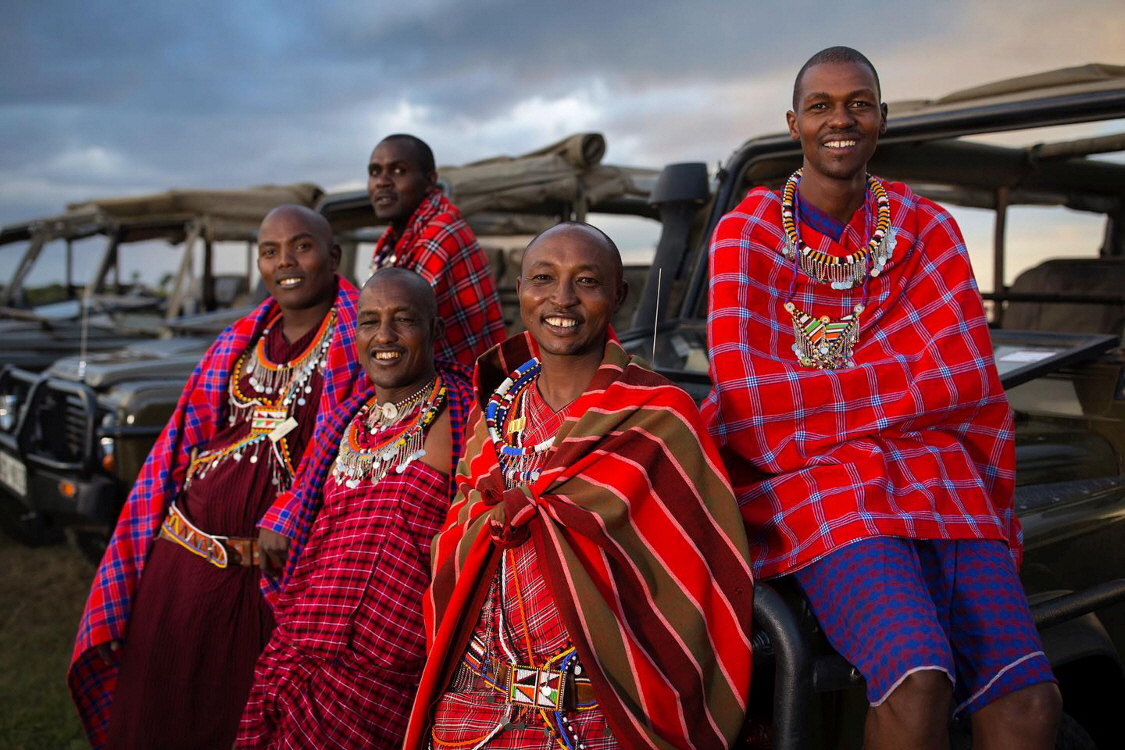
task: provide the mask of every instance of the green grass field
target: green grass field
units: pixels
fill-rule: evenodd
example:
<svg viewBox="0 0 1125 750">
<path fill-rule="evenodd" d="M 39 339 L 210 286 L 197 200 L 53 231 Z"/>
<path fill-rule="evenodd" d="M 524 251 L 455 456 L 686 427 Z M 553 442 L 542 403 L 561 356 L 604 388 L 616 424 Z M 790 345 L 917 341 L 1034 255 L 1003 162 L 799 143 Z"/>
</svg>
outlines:
<svg viewBox="0 0 1125 750">
<path fill-rule="evenodd" d="M 65 677 L 77 624 L 95 570 L 76 550 L 64 545 L 34 548 L 22 547 L 0 533 L 0 750 L 68 750 L 88 747 L 66 689 Z"/>
</svg>

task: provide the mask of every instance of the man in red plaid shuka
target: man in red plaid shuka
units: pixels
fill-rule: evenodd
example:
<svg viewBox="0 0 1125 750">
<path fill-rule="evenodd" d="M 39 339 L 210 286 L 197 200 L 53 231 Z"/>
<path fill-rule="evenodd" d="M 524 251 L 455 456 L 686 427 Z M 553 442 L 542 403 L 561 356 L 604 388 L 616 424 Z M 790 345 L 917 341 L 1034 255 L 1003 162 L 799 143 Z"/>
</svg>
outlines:
<svg viewBox="0 0 1125 750">
<path fill-rule="evenodd" d="M 360 292 L 357 316 L 357 355 L 372 385 L 346 402 L 317 429 L 311 459 L 291 490 L 305 517 L 315 518 L 309 540 L 294 558 L 276 609 L 277 627 L 256 668 L 255 684 L 244 713 L 238 748 L 401 748 L 407 716 L 426 654 L 421 599 L 429 581 L 430 542 L 447 515 L 453 490 L 452 475 L 461 450 L 463 427 L 472 392 L 467 370 L 456 363 L 434 362 L 433 343 L 441 328 L 433 292 L 423 279 L 411 271 L 391 268 L 377 272 Z"/>
<path fill-rule="evenodd" d="M 437 297 L 438 315 L 444 320 L 444 332 L 437 341 L 437 357 L 472 367 L 477 357 L 504 338 L 505 331 L 498 293 L 488 260 L 471 230 L 456 207 L 445 198 L 437 187 L 437 176 L 433 153 L 426 143 L 411 135 L 395 134 L 383 139 L 372 152 L 368 168 L 368 194 L 377 217 L 390 223 L 374 248 L 373 269 L 395 266 L 414 270 L 430 283 Z"/>
<path fill-rule="evenodd" d="M 587 224 L 566 223 L 541 234 L 525 251 L 517 290 L 526 331 L 488 352 L 478 361 L 470 432 L 458 475 L 458 497 L 434 545 L 434 581 L 425 601 L 430 648 L 404 745 L 409 750 L 486 748 L 728 748 L 741 728 L 750 686 L 752 585 L 741 520 L 718 456 L 688 395 L 625 354 L 608 325 L 625 296 L 620 257 L 610 238 Z"/>
<path fill-rule="evenodd" d="M 276 580 L 259 572 L 282 573 L 291 541 L 303 537 L 308 523 L 285 493 L 317 424 L 351 393 L 361 374 L 354 352 L 356 289 L 335 273 L 341 255 L 323 216 L 301 206 L 283 206 L 268 214 L 258 236 L 258 267 L 271 298 L 219 335 L 189 379 L 174 412 L 149 455 L 128 498 L 96 576 L 79 628 L 68 677 L 69 687 L 91 744 L 96 748 L 182 748 L 229 747 L 234 740 L 242 707 L 251 688 L 255 659 L 268 640 L 274 619 L 264 597 L 276 593 Z"/>
<path fill-rule="evenodd" d="M 950 704 L 971 716 L 975 747 L 1052 748 L 1061 703 L 1016 573 L 1022 535 L 1013 510 L 1014 469 L 1013 420 L 996 371 L 983 308 L 960 233 L 949 213 L 904 185 L 868 176 L 866 166 L 887 123 L 877 75 L 869 60 L 851 48 L 835 47 L 814 55 L 797 76 L 788 128 L 803 150 L 804 164 L 780 194 L 758 187 L 719 223 L 712 240 L 709 336 L 713 390 L 702 410 L 722 449 L 747 525 L 755 573 L 767 578 L 793 573 L 830 641 L 866 677 L 869 702 L 865 748 L 948 748 L 947 726 Z"/>
</svg>

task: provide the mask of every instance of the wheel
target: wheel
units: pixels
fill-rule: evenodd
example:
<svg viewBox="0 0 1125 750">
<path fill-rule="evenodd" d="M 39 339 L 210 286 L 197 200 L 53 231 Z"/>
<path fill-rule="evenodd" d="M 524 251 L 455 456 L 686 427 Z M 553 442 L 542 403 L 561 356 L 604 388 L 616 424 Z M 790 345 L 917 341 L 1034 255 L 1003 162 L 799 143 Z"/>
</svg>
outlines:
<svg viewBox="0 0 1125 750">
<path fill-rule="evenodd" d="M 1068 714 L 1062 713 L 1054 750 L 1105 750 L 1098 747 L 1088 733 L 1077 720 Z M 970 721 L 963 719 L 955 719 L 950 722 L 950 740 L 951 750 L 971 750 L 972 745 Z"/>
<path fill-rule="evenodd" d="M 1056 750 L 1100 750 L 1086 730 L 1070 715 L 1063 713 L 1061 719 L 1055 746 Z"/>
</svg>

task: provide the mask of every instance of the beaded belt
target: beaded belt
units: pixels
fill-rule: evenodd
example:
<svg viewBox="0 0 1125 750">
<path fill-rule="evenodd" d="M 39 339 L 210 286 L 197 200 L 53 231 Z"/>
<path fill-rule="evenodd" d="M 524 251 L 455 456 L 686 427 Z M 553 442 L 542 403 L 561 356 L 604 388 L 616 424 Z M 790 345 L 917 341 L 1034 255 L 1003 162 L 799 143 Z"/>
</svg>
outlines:
<svg viewBox="0 0 1125 750">
<path fill-rule="evenodd" d="M 221 569 L 227 568 L 230 564 L 254 567 L 259 565 L 259 553 L 257 540 L 250 538 L 236 538 L 207 534 L 193 525 L 173 503 L 161 527 L 158 538 L 166 539 L 202 557 L 215 566 Z"/>
<path fill-rule="evenodd" d="M 502 662 L 486 657 L 483 643 L 473 635 L 454 680 L 454 685 L 472 684 L 480 679 L 490 688 L 502 694 L 505 702 L 513 706 L 558 711 L 571 711 L 590 708 L 597 704 L 592 684 L 588 678 L 577 676 L 576 671 L 580 670 L 571 648 L 554 658 L 547 660 L 546 664 L 564 667 L 559 669 Z"/>
</svg>

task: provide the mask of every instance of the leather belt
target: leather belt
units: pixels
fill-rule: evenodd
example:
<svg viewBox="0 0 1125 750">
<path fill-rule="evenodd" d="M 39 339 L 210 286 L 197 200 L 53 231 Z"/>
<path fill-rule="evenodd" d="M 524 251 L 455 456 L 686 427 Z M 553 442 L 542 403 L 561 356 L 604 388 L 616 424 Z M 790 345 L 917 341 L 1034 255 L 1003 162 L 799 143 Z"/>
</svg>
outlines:
<svg viewBox="0 0 1125 750">
<path fill-rule="evenodd" d="M 257 538 L 239 538 L 207 534 L 192 524 L 173 502 L 157 536 L 172 542 L 203 558 L 216 567 L 224 569 L 232 565 L 255 567 L 259 566 L 259 554 Z"/>
</svg>

